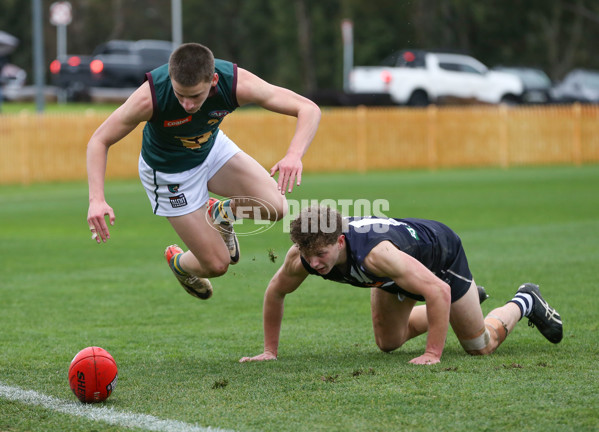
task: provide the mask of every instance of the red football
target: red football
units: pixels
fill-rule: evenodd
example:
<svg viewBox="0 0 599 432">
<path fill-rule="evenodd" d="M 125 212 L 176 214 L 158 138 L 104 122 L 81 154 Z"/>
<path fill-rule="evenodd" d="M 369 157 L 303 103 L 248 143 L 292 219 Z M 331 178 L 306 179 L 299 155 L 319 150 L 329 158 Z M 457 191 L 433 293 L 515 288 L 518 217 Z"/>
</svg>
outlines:
<svg viewBox="0 0 599 432">
<path fill-rule="evenodd" d="M 116 386 L 118 373 L 116 362 L 109 352 L 99 347 L 92 346 L 82 350 L 75 356 L 70 365 L 68 374 L 70 387 L 73 392 L 80 401 L 86 403 L 92 403 L 101 402 L 107 399 Z"/>
</svg>

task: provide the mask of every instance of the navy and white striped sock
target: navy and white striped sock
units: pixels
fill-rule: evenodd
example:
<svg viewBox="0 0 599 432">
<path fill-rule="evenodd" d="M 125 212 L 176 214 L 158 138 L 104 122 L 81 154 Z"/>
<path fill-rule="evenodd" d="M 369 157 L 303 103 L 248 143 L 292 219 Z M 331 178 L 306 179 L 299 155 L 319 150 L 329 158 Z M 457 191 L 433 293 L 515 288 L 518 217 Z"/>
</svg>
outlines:
<svg viewBox="0 0 599 432">
<path fill-rule="evenodd" d="M 514 297 L 510 302 L 515 303 L 519 308 L 521 312 L 522 317 L 530 315 L 532 311 L 533 303 L 533 299 L 531 295 L 526 293 L 517 293 Z"/>
</svg>

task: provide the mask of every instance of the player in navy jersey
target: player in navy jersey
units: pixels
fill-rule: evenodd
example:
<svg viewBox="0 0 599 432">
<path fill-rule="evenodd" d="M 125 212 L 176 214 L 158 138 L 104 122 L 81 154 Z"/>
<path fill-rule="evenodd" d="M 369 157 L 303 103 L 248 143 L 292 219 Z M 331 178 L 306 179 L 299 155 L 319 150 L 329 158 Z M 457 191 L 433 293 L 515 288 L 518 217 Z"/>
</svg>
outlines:
<svg viewBox="0 0 599 432">
<path fill-rule="evenodd" d="M 428 332 L 424 354 L 411 360 L 415 364 L 434 364 L 440 362 L 450 324 L 465 351 L 473 355 L 483 355 L 493 353 L 524 315 L 551 343 L 559 343 L 563 335 L 561 316 L 542 298 L 537 284 L 522 283 L 513 299 L 483 317 L 478 287 L 474 282 L 459 236 L 441 222 L 421 219 L 366 218 L 342 218 L 338 212 L 327 207 L 310 207 L 302 211 L 299 217 L 291 223 L 291 239 L 294 244 L 289 250 L 281 267 L 270 281 L 264 297 L 264 352 L 254 357 L 242 357 L 241 362 L 277 359 L 281 323 L 285 296 L 298 288 L 311 273 L 329 280 L 371 289 L 371 309 L 375 341 L 380 349 L 387 352 L 397 349 L 410 339 Z M 416 301 L 425 301 L 425 305 L 416 306 Z"/>
<path fill-rule="evenodd" d="M 114 225 L 115 215 L 103 194 L 108 149 L 134 130 L 138 124 L 145 122 L 139 165 L 139 174 L 155 214 L 167 217 L 177 234 L 189 250 L 185 252 L 175 244 L 166 248 L 165 257 L 178 282 L 191 294 L 205 300 L 213 294 L 209 278 L 225 274 L 229 265 L 239 262 L 239 245 L 233 229 L 237 206 L 256 208 L 263 219 L 278 220 L 287 213 L 287 204 L 284 195 L 300 184 L 302 169 L 301 159 L 314 137 L 320 120 L 320 110 L 313 102 L 289 90 L 269 84 L 255 75 L 230 62 L 216 59 L 207 47 L 194 43 L 180 45 L 172 54 L 169 63 L 146 74 L 146 80 L 95 132 L 88 143 L 87 160 L 89 191 L 89 207 L 87 219 L 94 240 L 101 244 L 110 238 L 107 221 Z M 296 117 L 297 125 L 287 152 L 270 170 L 270 174 L 251 157 L 239 149 L 219 128 L 223 119 L 238 107 L 251 103 L 274 112 Z M 225 197 L 239 198 L 209 201 L 209 192 Z M 272 178 L 278 171 L 278 182 Z"/>
</svg>

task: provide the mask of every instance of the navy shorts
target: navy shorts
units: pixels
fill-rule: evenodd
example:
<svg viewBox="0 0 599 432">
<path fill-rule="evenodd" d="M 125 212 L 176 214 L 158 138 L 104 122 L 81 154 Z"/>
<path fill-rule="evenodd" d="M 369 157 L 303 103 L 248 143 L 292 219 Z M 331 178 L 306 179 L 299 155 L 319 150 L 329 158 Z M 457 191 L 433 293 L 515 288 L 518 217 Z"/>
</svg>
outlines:
<svg viewBox="0 0 599 432">
<path fill-rule="evenodd" d="M 438 237 L 439 242 L 444 254 L 446 254 L 446 263 L 443 269 L 436 275 L 451 287 L 451 302 L 453 303 L 463 297 L 470 288 L 473 279 L 461 240 L 457 234 L 445 225 L 438 223 L 439 227 L 444 233 Z"/>
<path fill-rule="evenodd" d="M 455 232 L 441 222 L 433 221 L 427 221 L 427 227 L 434 232 L 435 240 L 435 253 L 438 257 L 435 265 L 435 269 L 430 269 L 436 276 L 448 284 L 451 289 L 451 303 L 455 302 L 465 295 L 470 288 L 473 279 L 461 240 Z M 392 287 L 386 287 L 382 286 L 378 288 L 397 295 L 400 301 L 407 297 L 420 301 L 425 300 L 422 296 L 407 292 L 396 286 Z"/>
</svg>

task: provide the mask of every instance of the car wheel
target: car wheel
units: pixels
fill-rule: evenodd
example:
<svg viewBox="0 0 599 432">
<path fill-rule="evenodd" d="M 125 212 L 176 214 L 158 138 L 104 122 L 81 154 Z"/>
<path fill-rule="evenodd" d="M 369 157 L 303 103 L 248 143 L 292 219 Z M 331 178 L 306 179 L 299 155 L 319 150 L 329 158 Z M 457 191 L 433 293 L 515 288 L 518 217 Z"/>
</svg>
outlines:
<svg viewBox="0 0 599 432">
<path fill-rule="evenodd" d="M 408 105 L 411 106 L 415 106 L 422 107 L 427 106 L 431 103 L 430 102 L 429 98 L 426 92 L 422 90 L 418 90 L 413 92 L 408 101 Z"/>
<path fill-rule="evenodd" d="M 65 88 L 66 92 L 67 101 L 72 102 L 87 102 L 91 101 L 91 97 L 89 89 L 83 82 L 79 81 L 75 81 L 69 83 L 67 87 Z"/>
<path fill-rule="evenodd" d="M 509 94 L 502 96 L 502 97 L 499 103 L 511 106 L 518 105 L 519 103 L 519 98 L 514 95 Z"/>
</svg>

